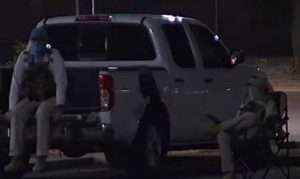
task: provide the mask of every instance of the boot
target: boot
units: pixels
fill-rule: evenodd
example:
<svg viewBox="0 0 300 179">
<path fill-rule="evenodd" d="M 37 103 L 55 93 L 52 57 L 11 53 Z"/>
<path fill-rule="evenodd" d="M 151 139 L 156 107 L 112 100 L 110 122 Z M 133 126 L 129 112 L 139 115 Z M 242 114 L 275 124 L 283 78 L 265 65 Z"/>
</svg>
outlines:
<svg viewBox="0 0 300 179">
<path fill-rule="evenodd" d="M 46 158 L 48 157 L 44 156 L 38 156 L 36 159 L 36 161 L 34 167 L 32 169 L 33 172 L 40 173 L 46 170 Z"/>
<path fill-rule="evenodd" d="M 13 157 L 9 163 L 9 164 L 6 165 L 4 169 L 4 172 L 11 173 L 18 172 L 22 172 L 26 170 L 28 166 L 28 165 L 27 161 L 26 163 L 23 157 L 22 157 L 17 156 Z"/>
</svg>

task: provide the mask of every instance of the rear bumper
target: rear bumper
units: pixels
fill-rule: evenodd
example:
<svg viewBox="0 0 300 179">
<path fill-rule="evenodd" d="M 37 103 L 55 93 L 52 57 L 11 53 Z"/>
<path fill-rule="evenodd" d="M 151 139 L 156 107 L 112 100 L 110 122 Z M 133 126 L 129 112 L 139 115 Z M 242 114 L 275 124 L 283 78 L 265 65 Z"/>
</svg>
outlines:
<svg viewBox="0 0 300 179">
<path fill-rule="evenodd" d="M 62 119 L 62 120 L 56 122 L 54 126 L 53 135 L 54 141 L 56 137 L 60 138 L 64 138 L 66 140 L 71 140 L 91 142 L 96 141 L 94 142 L 103 143 L 110 142 L 114 140 L 114 130 L 110 122 L 110 119 L 108 119 L 109 115 L 104 116 L 98 113 L 92 113 L 88 115 L 64 115 Z"/>
</svg>

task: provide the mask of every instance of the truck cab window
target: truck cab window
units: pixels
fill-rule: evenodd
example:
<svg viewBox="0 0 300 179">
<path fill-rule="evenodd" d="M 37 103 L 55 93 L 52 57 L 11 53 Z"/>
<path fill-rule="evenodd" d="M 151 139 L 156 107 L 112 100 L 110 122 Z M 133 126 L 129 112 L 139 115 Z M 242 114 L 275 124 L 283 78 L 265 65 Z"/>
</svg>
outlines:
<svg viewBox="0 0 300 179">
<path fill-rule="evenodd" d="M 206 29 L 200 26 L 195 25 L 191 25 L 191 29 L 195 36 L 196 41 L 198 45 L 203 61 L 204 67 L 207 68 L 214 68 L 225 67 L 226 61 L 228 58 L 229 60 L 229 55 L 224 48 L 216 38 L 215 40 L 215 36 Z"/>
<path fill-rule="evenodd" d="M 49 42 L 53 48 L 59 49 L 65 61 L 70 61 L 77 60 L 77 31 L 77 26 L 74 24 L 64 24 L 62 25 L 58 25 L 46 26 L 46 29 L 48 33 L 49 37 Z"/>
<path fill-rule="evenodd" d="M 126 60 L 130 61 L 153 60 L 156 56 L 150 35 L 146 28 L 141 25 L 119 24 L 105 25 L 91 24 L 89 25 L 85 25 L 80 28 L 80 57 L 91 57 L 97 60 L 122 60 L 122 61 Z"/>
<path fill-rule="evenodd" d="M 85 58 L 105 58 L 105 53 L 107 50 L 107 31 L 105 26 L 101 26 L 92 24 L 90 25 L 85 24 L 80 26 L 79 27 L 79 52 L 79 56 Z"/>
<path fill-rule="evenodd" d="M 179 24 L 164 24 L 163 26 L 163 30 L 166 36 L 170 46 L 174 61 L 177 65 L 183 68 L 195 68 L 195 62 L 191 47 L 185 32 L 183 26 Z"/>
<path fill-rule="evenodd" d="M 46 28 L 49 34 L 50 44 L 55 48 L 60 50 L 64 58 L 68 61 L 80 60 L 81 61 L 146 61 L 155 59 L 156 55 L 153 43 L 150 34 L 147 29 L 147 28 L 142 25 L 128 24 L 95 24 L 51 25 Z"/>
</svg>

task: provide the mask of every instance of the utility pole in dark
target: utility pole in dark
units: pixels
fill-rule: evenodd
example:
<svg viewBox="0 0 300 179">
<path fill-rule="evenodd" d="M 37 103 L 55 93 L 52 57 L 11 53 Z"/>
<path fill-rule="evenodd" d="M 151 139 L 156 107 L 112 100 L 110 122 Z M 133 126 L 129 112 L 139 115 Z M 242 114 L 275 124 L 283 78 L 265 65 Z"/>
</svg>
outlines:
<svg viewBox="0 0 300 179">
<path fill-rule="evenodd" d="M 80 14 L 79 1 L 80 0 L 75 0 L 75 7 L 76 11 L 75 9 L 76 13 L 76 16 L 79 16 Z"/>
<path fill-rule="evenodd" d="M 81 0 L 75 0 L 75 10 L 76 16 L 79 16 L 80 14 L 80 2 L 79 1 Z M 89 13 L 92 13 L 90 14 L 95 15 L 96 12 L 95 7 L 95 0 L 91 0 L 90 9 Z"/>
<path fill-rule="evenodd" d="M 95 15 L 95 0 L 92 0 L 92 5 L 91 9 L 92 15 Z"/>
<path fill-rule="evenodd" d="M 215 28 L 214 27 L 215 33 L 218 33 L 219 31 L 219 0 L 215 0 L 215 9 L 214 7 L 215 13 L 215 18 L 214 22 L 215 20 L 214 24 Z"/>
</svg>

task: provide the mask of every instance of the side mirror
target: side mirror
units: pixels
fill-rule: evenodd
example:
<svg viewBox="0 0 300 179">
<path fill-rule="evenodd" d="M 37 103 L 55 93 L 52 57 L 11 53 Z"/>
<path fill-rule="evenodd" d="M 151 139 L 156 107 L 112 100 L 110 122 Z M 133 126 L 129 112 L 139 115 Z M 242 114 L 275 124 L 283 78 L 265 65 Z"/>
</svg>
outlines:
<svg viewBox="0 0 300 179">
<path fill-rule="evenodd" d="M 232 50 L 230 56 L 230 62 L 232 66 L 236 66 L 236 65 L 244 62 L 245 60 L 245 56 L 244 51 L 240 50 Z"/>
</svg>

